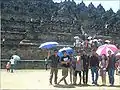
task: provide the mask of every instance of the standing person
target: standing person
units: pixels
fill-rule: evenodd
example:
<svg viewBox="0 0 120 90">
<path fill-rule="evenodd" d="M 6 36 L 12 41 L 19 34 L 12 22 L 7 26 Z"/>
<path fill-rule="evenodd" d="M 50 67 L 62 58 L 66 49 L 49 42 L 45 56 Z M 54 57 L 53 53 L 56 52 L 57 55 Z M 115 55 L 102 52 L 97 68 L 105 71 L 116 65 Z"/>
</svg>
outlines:
<svg viewBox="0 0 120 90">
<path fill-rule="evenodd" d="M 71 84 L 76 84 L 74 82 L 75 78 L 74 73 L 75 75 L 76 63 L 76 59 L 73 55 L 71 63 L 72 73 L 72 77 L 73 75 L 72 80 L 73 83 Z"/>
<path fill-rule="evenodd" d="M 47 71 L 48 61 L 47 56 L 45 59 L 45 68 Z"/>
<path fill-rule="evenodd" d="M 110 86 L 113 86 L 114 84 L 114 76 L 115 66 L 116 60 L 115 56 L 110 52 L 112 51 L 108 51 L 108 68 L 107 66 L 108 70 L 108 73 Z"/>
<path fill-rule="evenodd" d="M 58 84 L 62 81 L 64 80 L 64 82 L 67 86 L 68 84 L 66 80 L 66 78 L 68 75 L 68 68 L 70 68 L 70 59 L 69 54 L 68 56 L 66 51 L 63 51 L 63 55 L 65 56 L 61 57 L 61 61 L 62 71 L 62 76 L 63 76 L 58 83 Z"/>
<path fill-rule="evenodd" d="M 106 71 L 108 64 L 108 60 L 106 55 L 104 53 L 101 58 L 100 65 L 99 63 L 100 67 L 100 75 L 102 78 L 102 84 L 103 86 L 106 85 Z"/>
<path fill-rule="evenodd" d="M 89 57 L 86 52 L 87 51 L 83 51 L 83 56 L 82 54 L 81 58 L 83 61 L 83 82 L 86 86 L 88 82 L 88 77 L 89 65 Z"/>
<path fill-rule="evenodd" d="M 81 78 L 81 72 L 83 68 L 82 64 L 83 65 L 82 59 L 81 61 L 81 56 L 80 52 L 78 52 L 76 58 L 77 59 L 76 62 L 76 66 L 74 75 L 73 84 L 76 85 L 77 75 L 78 72 L 79 74 L 79 79 L 80 77 L 79 85 L 81 85 L 81 80 L 82 76 Z"/>
<path fill-rule="evenodd" d="M 92 56 L 90 58 L 90 65 L 92 76 L 92 84 L 99 85 L 97 83 L 98 79 L 98 75 L 99 65 L 99 60 L 98 56 L 95 51 L 92 51 Z M 94 74 L 95 72 L 95 76 L 94 78 Z"/>
<path fill-rule="evenodd" d="M 54 50 L 54 54 L 49 57 L 50 63 L 50 77 L 49 81 L 50 79 L 50 84 L 52 84 L 53 74 L 55 75 L 54 83 L 57 84 L 57 80 L 58 68 L 59 61 L 60 57 L 57 55 L 58 51 L 56 50 Z"/>
<path fill-rule="evenodd" d="M 119 57 L 116 63 L 117 72 L 117 76 L 118 74 L 120 77 L 120 57 Z"/>
<path fill-rule="evenodd" d="M 10 72 L 10 62 L 7 62 L 6 66 L 7 72 Z"/>
<path fill-rule="evenodd" d="M 13 73 L 13 71 L 15 68 L 15 59 L 12 57 L 10 60 L 11 67 L 10 70 L 11 68 L 11 73 Z"/>
<path fill-rule="evenodd" d="M 73 70 L 74 72 L 73 67 L 73 63 L 74 59 L 73 54 L 72 52 L 69 53 L 70 59 L 70 66 L 69 70 L 70 74 L 70 82 L 72 85 L 73 77 Z"/>
<path fill-rule="evenodd" d="M 47 69 L 48 65 L 48 60 L 50 56 L 50 51 L 48 51 L 48 55 L 45 59 L 45 68 L 47 71 L 48 67 Z"/>
</svg>

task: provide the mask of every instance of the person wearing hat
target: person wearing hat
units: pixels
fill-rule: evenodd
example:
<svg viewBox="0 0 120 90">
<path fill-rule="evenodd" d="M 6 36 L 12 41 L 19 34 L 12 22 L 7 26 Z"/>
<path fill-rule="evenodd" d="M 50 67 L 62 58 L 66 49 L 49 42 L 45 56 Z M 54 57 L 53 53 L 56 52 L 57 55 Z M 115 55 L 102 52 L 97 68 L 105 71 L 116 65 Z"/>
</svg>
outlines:
<svg viewBox="0 0 120 90">
<path fill-rule="evenodd" d="M 57 84 L 57 78 L 58 70 L 58 66 L 60 59 L 61 58 L 57 55 L 58 51 L 56 50 L 54 50 L 54 54 L 49 57 L 50 63 L 50 80 L 49 78 L 50 84 L 52 84 L 53 74 L 55 75 L 54 83 Z"/>
<path fill-rule="evenodd" d="M 58 83 L 58 84 L 62 81 L 64 80 L 64 82 L 67 86 L 68 84 L 66 80 L 66 78 L 68 75 L 68 68 L 70 68 L 70 56 L 66 54 L 68 53 L 65 51 L 63 51 L 63 55 L 65 56 L 61 57 L 61 61 L 62 71 L 62 76 L 63 76 Z"/>
</svg>

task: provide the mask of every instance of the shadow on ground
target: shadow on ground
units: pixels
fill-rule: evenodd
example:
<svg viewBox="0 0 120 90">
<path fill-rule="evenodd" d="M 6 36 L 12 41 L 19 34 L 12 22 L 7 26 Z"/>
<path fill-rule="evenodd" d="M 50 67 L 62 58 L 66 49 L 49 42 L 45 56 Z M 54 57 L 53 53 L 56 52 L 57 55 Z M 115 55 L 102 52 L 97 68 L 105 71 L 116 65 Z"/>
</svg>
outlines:
<svg viewBox="0 0 120 90">
<path fill-rule="evenodd" d="M 61 85 L 56 85 L 53 87 L 62 88 L 75 88 L 75 86 L 71 85 L 63 85 L 59 84 Z"/>
<path fill-rule="evenodd" d="M 77 85 L 74 86 L 81 87 L 87 87 L 94 86 L 92 85 L 86 84 L 88 85 L 80 84 L 82 85 L 77 84 Z"/>
<path fill-rule="evenodd" d="M 110 87 L 115 87 L 120 88 L 120 85 L 116 85 L 112 86 L 107 86 Z"/>
<path fill-rule="evenodd" d="M 53 87 L 62 88 L 75 88 L 75 86 L 80 87 L 113 87 L 120 88 L 120 85 L 109 86 L 105 85 L 106 86 L 100 85 L 95 86 L 97 85 L 63 85 L 59 84 L 61 85 L 56 85 Z"/>
</svg>

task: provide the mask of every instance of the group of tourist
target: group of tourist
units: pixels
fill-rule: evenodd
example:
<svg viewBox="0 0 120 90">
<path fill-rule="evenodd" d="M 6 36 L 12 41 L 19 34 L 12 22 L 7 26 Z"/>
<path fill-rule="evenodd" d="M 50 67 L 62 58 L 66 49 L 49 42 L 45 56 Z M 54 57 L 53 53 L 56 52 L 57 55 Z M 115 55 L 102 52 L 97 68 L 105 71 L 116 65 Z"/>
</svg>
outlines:
<svg viewBox="0 0 120 90">
<path fill-rule="evenodd" d="M 18 57 L 20 60 L 20 57 L 17 55 L 13 55 L 7 63 L 6 66 L 7 72 L 9 72 L 13 73 L 14 72 L 17 61 L 17 59 Z M 16 59 L 15 57 L 16 57 L 17 57 Z"/>
<path fill-rule="evenodd" d="M 68 83 L 66 79 L 68 75 L 69 71 L 70 73 L 70 80 L 71 84 L 76 85 L 78 80 L 79 80 L 79 85 L 82 85 L 82 81 L 81 83 L 82 80 L 84 85 L 88 85 L 88 73 L 90 68 L 91 70 L 92 81 L 91 83 L 95 85 L 99 85 L 98 84 L 97 80 L 98 82 L 99 75 L 101 76 L 102 80 L 102 85 L 106 85 L 106 72 L 108 72 L 110 86 L 113 86 L 114 84 L 114 73 L 116 69 L 116 68 L 120 67 L 120 58 L 118 59 L 116 59 L 115 55 L 112 54 L 111 51 L 108 51 L 108 55 L 109 54 L 107 57 L 104 53 L 102 56 L 98 56 L 95 50 L 93 50 L 91 55 L 88 55 L 86 51 L 84 50 L 77 51 L 77 55 L 75 56 L 71 53 L 68 55 L 66 51 L 62 51 L 63 55 L 62 57 L 59 57 L 57 53 L 59 52 L 56 50 L 54 50 L 54 54 L 50 56 L 49 55 L 50 65 L 50 77 L 49 81 L 51 85 L 52 83 L 53 75 L 55 75 L 54 83 L 56 84 L 60 84 L 62 80 L 67 86 L 68 84 Z M 62 69 L 62 78 L 58 81 L 57 82 L 58 72 L 58 66 L 60 65 Z M 77 79 L 77 74 L 79 74 L 79 79 Z M 118 71 L 120 75 L 120 68 Z M 117 66 L 116 64 L 117 62 Z"/>
<path fill-rule="evenodd" d="M 15 59 L 13 57 L 8 61 L 10 62 L 7 62 L 6 66 L 7 72 L 9 72 L 13 73 L 13 72 L 15 65 Z"/>
</svg>

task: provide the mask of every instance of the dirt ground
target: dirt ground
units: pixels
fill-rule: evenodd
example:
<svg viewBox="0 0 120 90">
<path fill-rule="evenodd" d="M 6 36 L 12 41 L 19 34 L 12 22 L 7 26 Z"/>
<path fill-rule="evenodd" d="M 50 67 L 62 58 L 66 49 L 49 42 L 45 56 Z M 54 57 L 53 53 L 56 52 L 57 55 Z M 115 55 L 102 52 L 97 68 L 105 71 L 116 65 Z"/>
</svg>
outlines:
<svg viewBox="0 0 120 90">
<path fill-rule="evenodd" d="M 15 72 L 13 73 L 6 72 L 6 70 L 1 70 L 1 83 L 0 88 L 3 89 L 66 89 L 64 90 L 68 89 L 71 90 L 69 89 L 75 90 L 79 89 L 80 90 L 120 90 L 120 76 L 115 75 L 115 85 L 114 87 L 110 87 L 108 81 L 109 83 L 108 79 L 108 75 L 107 78 L 107 86 L 101 86 L 101 77 L 99 76 L 98 82 L 99 86 L 94 86 L 90 83 L 92 82 L 91 79 L 91 73 L 89 69 L 89 77 L 88 82 L 89 86 L 82 86 L 76 85 L 78 86 L 68 85 L 64 85 L 64 82 L 61 82 L 60 85 L 51 85 L 49 83 L 49 74 L 50 70 L 23 70 L 15 70 Z M 61 70 L 59 70 L 58 75 L 58 79 L 59 81 L 62 76 L 61 75 Z M 68 76 L 66 80 L 67 80 L 68 83 L 70 83 L 69 77 L 71 76 Z M 79 82 L 78 80 L 77 83 Z M 53 83 L 54 84 L 54 80 Z"/>
</svg>

